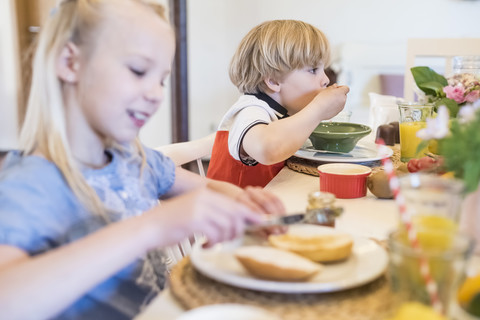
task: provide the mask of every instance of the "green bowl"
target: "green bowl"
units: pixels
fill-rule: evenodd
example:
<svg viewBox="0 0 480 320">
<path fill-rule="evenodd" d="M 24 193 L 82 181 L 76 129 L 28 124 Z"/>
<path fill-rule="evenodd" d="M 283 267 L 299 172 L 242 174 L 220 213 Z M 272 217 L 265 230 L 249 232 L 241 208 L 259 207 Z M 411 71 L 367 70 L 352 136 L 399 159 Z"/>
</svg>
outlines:
<svg viewBox="0 0 480 320">
<path fill-rule="evenodd" d="M 362 124 L 343 122 L 321 122 L 311 134 L 309 138 L 314 148 L 318 150 L 322 150 L 347 153 L 353 150 L 359 140 L 367 135 L 371 132 L 371 128 Z"/>
</svg>

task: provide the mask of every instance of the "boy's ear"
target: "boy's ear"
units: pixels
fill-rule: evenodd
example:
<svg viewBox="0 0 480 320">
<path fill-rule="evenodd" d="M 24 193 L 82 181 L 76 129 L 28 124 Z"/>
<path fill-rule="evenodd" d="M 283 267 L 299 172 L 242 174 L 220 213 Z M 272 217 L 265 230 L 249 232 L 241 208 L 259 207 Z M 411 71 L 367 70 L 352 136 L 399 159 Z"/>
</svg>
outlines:
<svg viewBox="0 0 480 320">
<path fill-rule="evenodd" d="M 276 80 L 272 78 L 265 78 L 264 81 L 266 85 L 269 89 L 275 93 L 280 91 L 280 83 Z"/>
<path fill-rule="evenodd" d="M 80 51 L 78 47 L 72 42 L 66 43 L 57 59 L 56 66 L 56 72 L 58 77 L 65 82 L 70 83 L 75 83 L 78 81 L 78 77 L 80 66 Z"/>
</svg>

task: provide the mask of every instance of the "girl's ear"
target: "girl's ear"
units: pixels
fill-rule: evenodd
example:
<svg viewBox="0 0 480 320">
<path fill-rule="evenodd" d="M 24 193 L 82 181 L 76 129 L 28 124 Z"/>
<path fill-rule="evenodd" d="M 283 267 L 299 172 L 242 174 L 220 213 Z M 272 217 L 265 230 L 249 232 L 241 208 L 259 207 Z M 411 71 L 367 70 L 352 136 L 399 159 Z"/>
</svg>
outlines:
<svg viewBox="0 0 480 320">
<path fill-rule="evenodd" d="M 264 81 L 266 85 L 269 89 L 275 93 L 279 92 L 280 90 L 280 83 L 276 80 L 272 78 L 265 78 Z"/>
<path fill-rule="evenodd" d="M 78 47 L 72 42 L 68 42 L 63 48 L 57 60 L 56 65 L 56 72 L 58 77 L 65 82 L 70 83 L 76 83 L 78 80 L 79 71 L 80 67 L 80 51 Z"/>
</svg>

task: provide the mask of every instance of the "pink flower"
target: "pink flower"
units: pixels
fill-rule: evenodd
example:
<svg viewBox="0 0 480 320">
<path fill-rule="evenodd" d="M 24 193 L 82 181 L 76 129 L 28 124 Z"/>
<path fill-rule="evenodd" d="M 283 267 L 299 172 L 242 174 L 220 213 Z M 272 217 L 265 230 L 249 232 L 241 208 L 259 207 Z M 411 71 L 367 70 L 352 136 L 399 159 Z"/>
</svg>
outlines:
<svg viewBox="0 0 480 320">
<path fill-rule="evenodd" d="M 480 97 L 480 90 L 474 90 L 470 92 L 465 96 L 465 101 L 469 102 L 473 102 L 477 101 Z"/>
<path fill-rule="evenodd" d="M 447 97 L 447 98 L 455 100 L 458 104 L 465 102 L 465 90 L 462 85 L 457 86 L 453 86 L 449 85 L 445 87 L 444 86 L 443 90 Z"/>
</svg>

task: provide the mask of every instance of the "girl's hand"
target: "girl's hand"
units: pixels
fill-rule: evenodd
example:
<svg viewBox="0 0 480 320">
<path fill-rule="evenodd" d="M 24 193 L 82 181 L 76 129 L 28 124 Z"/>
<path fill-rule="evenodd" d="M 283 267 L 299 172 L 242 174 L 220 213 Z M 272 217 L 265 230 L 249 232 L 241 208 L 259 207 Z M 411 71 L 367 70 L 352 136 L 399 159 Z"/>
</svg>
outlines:
<svg viewBox="0 0 480 320">
<path fill-rule="evenodd" d="M 259 213 L 263 214 L 284 215 L 286 211 L 284 206 L 280 199 L 271 193 L 259 187 L 248 186 L 244 190 L 244 192 L 237 197 L 237 201 L 242 202 L 253 210 Z M 286 232 L 287 227 L 283 226 L 271 226 L 255 231 L 255 235 L 264 238 L 271 234 L 278 234 Z"/>
<path fill-rule="evenodd" d="M 236 201 L 224 195 L 206 188 L 200 188 L 195 191 L 167 200 L 163 201 L 161 206 L 154 208 L 152 213 L 157 214 L 159 219 L 158 221 L 160 242 L 166 245 L 172 245 L 179 242 L 195 233 L 203 233 L 208 240 L 207 247 L 219 242 L 231 240 L 244 234 L 245 224 L 253 224 L 261 222 L 261 215 L 258 214 L 257 210 L 243 204 L 243 201 Z M 261 202 L 272 211 L 271 205 L 265 205 L 265 201 Z"/>
<path fill-rule="evenodd" d="M 285 208 L 281 200 L 276 196 L 260 187 L 247 186 L 236 198 L 237 201 L 242 203 L 249 207 L 253 211 L 263 214 L 267 214 L 282 215 L 286 212 Z"/>
</svg>

